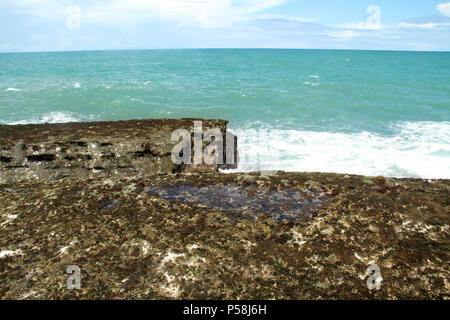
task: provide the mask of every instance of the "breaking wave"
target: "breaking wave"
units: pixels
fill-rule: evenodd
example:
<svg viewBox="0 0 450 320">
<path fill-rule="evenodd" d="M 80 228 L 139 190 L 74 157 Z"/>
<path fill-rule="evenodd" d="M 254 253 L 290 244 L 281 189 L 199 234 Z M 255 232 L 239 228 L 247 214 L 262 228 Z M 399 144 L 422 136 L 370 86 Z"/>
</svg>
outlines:
<svg viewBox="0 0 450 320">
<path fill-rule="evenodd" d="M 272 129 L 231 129 L 238 137 L 238 150 L 240 159 L 238 167 L 235 171 L 249 171 L 274 170 L 316 172 L 332 172 L 375 176 L 380 175 L 392 177 L 437 178 L 450 178 L 450 122 L 400 122 L 392 125 L 393 135 L 383 136 L 369 132 L 349 133 L 338 133 Z"/>
</svg>

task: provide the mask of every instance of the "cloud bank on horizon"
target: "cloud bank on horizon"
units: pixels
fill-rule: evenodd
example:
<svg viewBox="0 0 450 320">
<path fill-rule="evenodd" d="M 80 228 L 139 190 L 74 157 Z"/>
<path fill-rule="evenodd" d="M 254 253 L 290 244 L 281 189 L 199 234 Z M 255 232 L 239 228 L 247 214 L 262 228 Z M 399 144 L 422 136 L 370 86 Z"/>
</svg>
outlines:
<svg viewBox="0 0 450 320">
<path fill-rule="evenodd" d="M 450 51 L 450 2 L 430 0 L 348 0 L 344 1 L 326 0 L 309 1 L 303 0 L 3 0 L 0 4 L 0 52 L 130 49 L 171 48 L 305 48 L 338 49 L 399 50 L 423 50 Z"/>
</svg>

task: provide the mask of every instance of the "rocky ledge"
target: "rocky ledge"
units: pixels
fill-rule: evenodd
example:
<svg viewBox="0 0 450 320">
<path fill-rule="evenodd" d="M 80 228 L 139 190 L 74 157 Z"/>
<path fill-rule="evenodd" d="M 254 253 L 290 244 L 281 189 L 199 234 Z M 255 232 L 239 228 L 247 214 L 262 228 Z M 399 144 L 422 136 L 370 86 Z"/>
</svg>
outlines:
<svg viewBox="0 0 450 320">
<path fill-rule="evenodd" d="M 67 177 L 71 178 L 133 176 L 144 176 L 152 174 L 191 171 L 216 171 L 220 168 L 232 168 L 237 166 L 237 138 L 227 131 L 227 120 L 177 119 L 143 119 L 127 121 L 24 125 L 0 125 L 0 182 L 24 181 L 30 179 L 38 179 L 55 180 Z M 229 155 L 229 160 L 217 165 L 196 164 L 175 164 L 171 158 L 172 150 L 180 141 L 172 141 L 172 133 L 178 129 L 185 130 L 191 135 L 191 145 L 195 146 L 194 135 L 194 126 L 196 120 L 201 124 L 201 130 L 205 132 L 209 129 L 217 129 L 223 139 L 223 153 Z M 203 147 L 208 146 L 208 141 L 200 141 Z M 233 139 L 227 144 L 227 138 Z M 193 155 L 194 148 L 190 147 Z"/>
<path fill-rule="evenodd" d="M 244 174 L 194 173 L 170 173 L 150 176 L 48 180 L 33 180 L 0 184 L 0 297 L 4 299 L 108 299 L 112 298 L 147 299 L 406 299 L 412 298 L 446 299 L 450 297 L 449 230 L 450 180 L 390 179 L 337 174 L 268 172 Z M 69 266 L 80 268 L 80 289 L 69 289 L 67 271 Z M 367 288 L 368 266 L 378 265 L 379 290 Z"/>
</svg>

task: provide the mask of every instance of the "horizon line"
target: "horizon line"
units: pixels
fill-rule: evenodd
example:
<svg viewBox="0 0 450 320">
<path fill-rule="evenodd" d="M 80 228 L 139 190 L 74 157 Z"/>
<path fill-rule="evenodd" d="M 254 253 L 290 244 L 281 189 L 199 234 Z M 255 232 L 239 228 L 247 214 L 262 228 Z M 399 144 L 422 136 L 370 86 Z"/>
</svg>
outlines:
<svg viewBox="0 0 450 320">
<path fill-rule="evenodd" d="M 238 47 L 234 48 L 228 47 L 221 48 L 221 47 L 204 48 L 200 47 L 196 48 L 190 48 L 149 48 L 141 49 L 137 48 L 129 49 L 131 48 L 123 49 L 93 49 L 71 50 L 55 50 L 21 51 L 0 51 L 0 54 L 17 54 L 40 53 L 55 53 L 88 52 L 106 52 L 129 51 L 156 51 L 199 50 L 305 50 L 338 51 L 358 51 L 381 52 L 408 52 L 427 53 L 425 52 L 434 53 L 449 53 L 450 50 L 410 50 L 388 49 L 354 49 L 332 48 L 279 48 L 275 47 L 271 48 L 245 47 Z"/>
</svg>

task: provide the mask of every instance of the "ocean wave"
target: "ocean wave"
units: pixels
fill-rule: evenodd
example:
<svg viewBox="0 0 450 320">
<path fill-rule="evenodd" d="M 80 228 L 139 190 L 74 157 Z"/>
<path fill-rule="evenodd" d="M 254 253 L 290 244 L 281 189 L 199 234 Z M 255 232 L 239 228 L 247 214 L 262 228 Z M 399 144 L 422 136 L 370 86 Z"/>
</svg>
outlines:
<svg viewBox="0 0 450 320">
<path fill-rule="evenodd" d="M 240 159 L 238 169 L 226 171 L 249 171 L 272 170 L 318 172 L 333 172 L 374 176 L 426 178 L 450 178 L 450 122 L 406 122 L 393 125 L 395 134 L 390 136 L 382 136 L 370 132 L 348 133 L 340 133 L 271 129 L 231 129 L 238 137 L 238 148 Z"/>
<path fill-rule="evenodd" d="M 96 119 L 96 117 L 92 115 L 84 116 L 86 115 L 81 115 L 71 112 L 64 112 L 51 112 L 40 117 L 32 117 L 27 119 L 16 121 L 0 121 L 0 123 L 11 125 L 28 124 L 56 123 L 80 122 L 87 121 L 91 121 Z"/>
<path fill-rule="evenodd" d="M 15 92 L 19 91 L 23 91 L 23 90 L 15 88 L 10 87 L 5 90 L 6 91 L 17 91 Z"/>
</svg>

